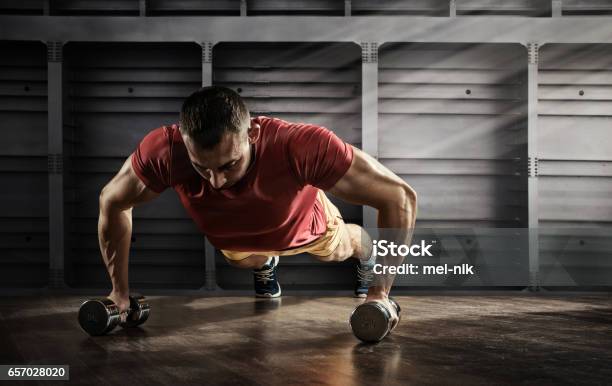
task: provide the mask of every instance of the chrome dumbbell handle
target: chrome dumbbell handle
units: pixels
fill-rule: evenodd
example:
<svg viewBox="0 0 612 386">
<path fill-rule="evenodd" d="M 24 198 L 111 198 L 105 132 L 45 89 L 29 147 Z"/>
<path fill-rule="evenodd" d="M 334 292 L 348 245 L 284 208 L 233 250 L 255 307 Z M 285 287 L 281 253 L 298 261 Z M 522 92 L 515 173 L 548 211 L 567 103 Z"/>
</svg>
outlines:
<svg viewBox="0 0 612 386">
<path fill-rule="evenodd" d="M 134 327 L 138 326 L 142 324 L 148 319 L 150 312 L 150 307 L 147 301 L 144 296 L 130 296 L 130 305 L 129 312 L 126 318 L 125 322 L 120 323 L 121 327 L 127 328 L 128 327 Z"/>
<path fill-rule="evenodd" d="M 131 327 L 135 327 L 144 323 L 148 318 L 150 312 L 150 308 L 148 303 L 143 296 L 130 296 L 130 307 L 122 312 L 120 312 L 119 308 L 114 302 L 107 298 L 95 299 L 88 300 L 82 303 L 79 310 L 78 319 L 80 325 L 87 333 L 93 336 L 104 335 L 111 331 L 118 325 L 125 328 Z"/>
</svg>

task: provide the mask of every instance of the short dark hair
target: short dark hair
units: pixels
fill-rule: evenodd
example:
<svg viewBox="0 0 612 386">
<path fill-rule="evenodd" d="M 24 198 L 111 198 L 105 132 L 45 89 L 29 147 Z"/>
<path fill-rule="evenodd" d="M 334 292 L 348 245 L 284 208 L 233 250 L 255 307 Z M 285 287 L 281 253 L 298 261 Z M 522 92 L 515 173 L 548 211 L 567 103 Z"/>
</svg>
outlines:
<svg viewBox="0 0 612 386">
<path fill-rule="evenodd" d="M 249 112 L 241 96 L 229 88 L 218 86 L 204 87 L 193 93 L 185 100 L 182 106 L 180 116 L 180 133 L 187 135 L 202 148 L 211 149 L 220 143 L 222 136 L 227 132 L 240 132 L 244 123 L 249 117 Z"/>
</svg>

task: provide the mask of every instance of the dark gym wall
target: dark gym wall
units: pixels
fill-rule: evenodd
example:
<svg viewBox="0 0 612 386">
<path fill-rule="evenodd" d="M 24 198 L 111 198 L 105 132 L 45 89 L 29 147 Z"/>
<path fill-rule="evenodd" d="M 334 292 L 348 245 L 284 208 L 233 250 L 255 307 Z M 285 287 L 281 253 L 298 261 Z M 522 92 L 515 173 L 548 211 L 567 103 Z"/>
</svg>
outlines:
<svg viewBox="0 0 612 386">
<path fill-rule="evenodd" d="M 525 227 L 527 218 L 527 176 L 524 172 L 527 155 L 527 54 L 524 47 L 516 44 L 388 44 L 381 47 L 379 54 L 379 158 L 383 164 L 402 177 L 419 192 L 420 200 L 417 226 L 426 228 L 489 227 Z"/>
<path fill-rule="evenodd" d="M 528 212 L 527 181 L 527 54 L 525 47 L 517 44 L 422 44 L 388 43 L 379 49 L 379 95 L 378 148 L 379 160 L 411 185 L 419 194 L 419 212 L 416 226 L 420 229 L 521 228 L 527 226 Z M 487 266 L 503 266 L 488 274 L 468 279 L 433 278 L 398 275 L 395 282 L 396 288 L 411 288 L 434 285 L 445 288 L 489 287 L 502 284 L 518 286 L 528 283 L 527 258 L 517 267 L 516 249 L 501 247 L 493 238 L 476 237 L 476 231 L 466 233 L 462 238 L 445 238 L 435 257 L 441 262 L 460 263 L 452 257 L 465 255 L 463 262 L 487 261 Z M 527 239 L 523 238 L 515 248 L 527 249 Z M 508 273 L 495 275 L 500 270 Z"/>
<path fill-rule="evenodd" d="M 612 142 L 611 138 L 612 126 L 612 44 L 548 44 L 541 47 L 538 104 L 539 134 L 539 210 L 541 277 L 543 286 L 588 287 L 612 286 L 612 268 L 611 263 L 612 239 L 610 229 L 612 214 Z"/>
<path fill-rule="evenodd" d="M 49 219 L 47 157 L 47 49 L 45 44 L 38 42 L 0 42 L 0 119 L 2 130 L 0 144 L 0 174 L 2 183 L 0 185 L 0 287 L 44 287 L 48 282 L 49 254 Z"/>
<path fill-rule="evenodd" d="M 68 285 L 76 287 L 108 287 L 108 279 L 100 255 L 97 236 L 98 196 L 103 186 L 111 179 L 144 136 L 154 128 L 178 122 L 178 113 L 184 98 L 201 86 L 201 46 L 191 43 L 68 43 L 64 48 L 66 103 L 66 113 L 64 117 L 66 166 L 65 180 L 66 220 L 66 273 Z M 138 288 L 201 288 L 204 282 L 204 239 L 181 205 L 175 192 L 169 189 L 153 202 L 135 208 L 133 212 L 133 230 L 130 257 L 130 284 Z"/>
</svg>

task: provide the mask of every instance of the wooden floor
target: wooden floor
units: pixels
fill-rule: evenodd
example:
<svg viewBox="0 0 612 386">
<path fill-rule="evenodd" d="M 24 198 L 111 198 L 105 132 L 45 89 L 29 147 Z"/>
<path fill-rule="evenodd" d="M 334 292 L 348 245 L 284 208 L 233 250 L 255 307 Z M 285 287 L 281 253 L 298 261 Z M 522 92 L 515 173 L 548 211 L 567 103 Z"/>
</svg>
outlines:
<svg viewBox="0 0 612 386">
<path fill-rule="evenodd" d="M 286 296 L 278 300 L 259 300 L 249 297 L 151 297 L 152 316 L 142 328 L 130 331 L 119 328 L 108 336 L 92 338 L 86 335 L 77 324 L 77 308 L 83 298 L 67 297 L 0 297 L 0 364 L 70 364 L 70 383 L 88 385 L 167 385 L 190 384 L 217 385 L 305 385 L 514 384 L 612 384 L 612 296 L 553 297 L 519 296 L 430 296 L 396 297 L 403 308 L 401 325 L 387 339 L 376 345 L 359 344 L 350 331 L 347 317 L 360 300 L 344 297 L 326 297 Z M 53 384 L 48 381 L 38 381 L 42 385 Z"/>
</svg>

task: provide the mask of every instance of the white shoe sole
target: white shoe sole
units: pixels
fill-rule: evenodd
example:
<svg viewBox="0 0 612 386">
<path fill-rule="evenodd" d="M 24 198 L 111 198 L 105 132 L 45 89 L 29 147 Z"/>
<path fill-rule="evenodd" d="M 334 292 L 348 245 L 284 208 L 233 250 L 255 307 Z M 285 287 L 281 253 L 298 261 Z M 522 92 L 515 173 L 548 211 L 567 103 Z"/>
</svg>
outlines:
<svg viewBox="0 0 612 386">
<path fill-rule="evenodd" d="M 276 298 L 281 296 L 281 287 L 279 283 L 279 290 L 277 293 L 273 294 L 266 293 L 264 294 L 257 294 L 256 292 L 255 296 L 259 298 Z"/>
</svg>

